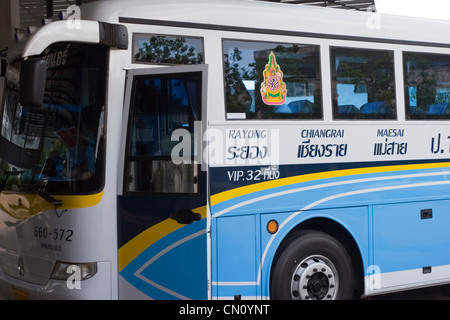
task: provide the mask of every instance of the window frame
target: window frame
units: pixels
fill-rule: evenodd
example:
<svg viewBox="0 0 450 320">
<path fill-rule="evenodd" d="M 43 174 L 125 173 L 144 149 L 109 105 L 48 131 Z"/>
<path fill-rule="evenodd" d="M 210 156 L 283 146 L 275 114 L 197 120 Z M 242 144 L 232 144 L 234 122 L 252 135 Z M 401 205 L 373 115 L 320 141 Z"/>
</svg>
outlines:
<svg viewBox="0 0 450 320">
<path fill-rule="evenodd" d="M 197 191 L 192 193 L 186 192 L 170 192 L 145 190 L 129 191 L 126 185 L 128 175 L 128 167 L 131 162 L 151 162 L 155 160 L 171 160 L 171 156 L 138 155 L 132 156 L 130 152 L 132 133 L 132 115 L 133 109 L 132 102 L 135 92 L 134 84 L 136 76 L 162 77 L 177 74 L 201 73 L 200 86 L 201 95 L 198 100 L 199 106 L 198 114 L 200 122 L 204 123 L 206 116 L 206 88 L 208 72 L 207 65 L 203 64 L 201 65 L 180 65 L 163 68 L 156 68 L 134 69 L 127 71 L 127 77 L 124 112 L 122 142 L 120 166 L 123 170 L 123 174 L 119 174 L 119 185 L 122 189 L 122 194 L 135 195 L 184 196 L 192 196 L 197 197 L 202 195 L 202 182 L 203 176 L 202 169 L 203 163 L 198 159 L 202 157 L 203 143 L 201 140 L 203 132 L 198 135 L 197 147 L 199 147 L 198 154 L 192 154 L 192 165 L 196 167 L 197 177 Z"/>
<path fill-rule="evenodd" d="M 184 66 L 193 65 L 201 65 L 205 63 L 205 42 L 204 37 L 198 36 L 190 36 L 174 34 L 151 33 L 137 32 L 132 34 L 131 62 L 133 64 L 153 66 L 156 65 L 169 66 L 186 65 Z M 189 64 L 166 63 L 150 62 L 144 62 L 136 61 L 135 56 L 139 51 L 139 47 L 137 43 L 138 37 L 143 37 L 141 36 L 146 36 L 150 38 L 156 36 L 156 37 L 160 36 L 165 37 L 176 38 L 193 39 L 201 41 L 202 59 L 201 63 Z"/>
<path fill-rule="evenodd" d="M 396 66 L 395 55 L 395 48 L 370 48 L 357 46 L 357 47 L 341 45 L 329 45 L 330 75 L 330 85 L 332 120 L 335 121 L 398 121 L 399 114 L 397 109 L 398 105 L 397 96 L 397 88 L 396 84 L 397 78 L 395 67 Z M 392 78 L 393 98 L 392 112 L 390 115 L 386 115 L 364 114 L 358 113 L 353 116 L 345 116 L 349 114 L 339 114 L 337 100 L 335 105 L 334 97 L 333 96 L 335 91 L 337 96 L 337 80 L 333 80 L 336 76 L 335 63 L 334 58 L 333 49 L 360 50 L 364 51 L 387 52 L 391 53 L 392 61 L 392 72 L 393 80 Z"/>
<path fill-rule="evenodd" d="M 222 70 L 223 74 L 222 78 L 224 97 L 224 109 L 225 121 L 299 121 L 324 121 L 324 83 L 322 75 L 322 69 L 321 56 L 322 46 L 317 43 L 311 43 L 303 42 L 305 43 L 296 42 L 264 40 L 250 40 L 246 38 L 235 38 L 221 37 L 221 48 Z M 299 115 L 301 113 L 291 113 L 292 117 L 254 118 L 247 118 L 247 112 L 227 112 L 227 85 L 225 79 L 226 75 L 225 60 L 225 41 L 230 41 L 250 43 L 258 43 L 280 45 L 298 45 L 303 46 L 316 47 L 317 49 L 318 70 L 315 71 L 319 76 L 319 78 L 315 78 L 320 85 L 320 94 L 318 95 L 320 99 L 317 113 L 311 113 L 312 117 L 306 116 L 309 114 L 303 114 L 303 117 L 295 117 L 295 115 Z M 229 114 L 234 114 L 234 116 L 230 118 Z M 279 113 L 281 116 L 283 113 Z"/>
<path fill-rule="evenodd" d="M 409 99 L 410 99 L 409 93 L 407 65 L 407 60 L 405 57 L 406 54 L 422 55 L 429 56 L 446 56 L 450 59 L 450 54 L 447 52 L 416 51 L 416 50 L 401 50 L 402 63 L 401 68 L 402 68 L 403 76 L 402 85 L 404 98 L 405 118 L 406 121 L 446 121 L 450 120 L 450 114 L 430 114 L 424 113 L 413 115 L 415 114 L 411 114 L 410 109 Z M 450 98 L 448 103 L 450 107 Z"/>
</svg>

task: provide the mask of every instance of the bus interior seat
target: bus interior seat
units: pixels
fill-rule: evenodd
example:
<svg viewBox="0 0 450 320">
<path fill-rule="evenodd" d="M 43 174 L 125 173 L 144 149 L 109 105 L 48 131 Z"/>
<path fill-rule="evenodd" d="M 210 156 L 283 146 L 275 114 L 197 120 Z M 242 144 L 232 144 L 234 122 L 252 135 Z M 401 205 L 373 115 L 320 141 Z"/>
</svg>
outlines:
<svg viewBox="0 0 450 320">
<path fill-rule="evenodd" d="M 437 104 L 431 104 L 427 106 L 416 106 L 410 107 L 410 113 L 415 115 L 426 114 L 431 115 L 435 115 L 450 114 L 450 103 L 441 103 Z"/>
<path fill-rule="evenodd" d="M 391 108 L 386 102 L 382 101 L 379 101 L 375 102 L 369 102 L 365 104 L 361 107 L 361 113 L 364 114 L 390 114 L 391 112 L 390 110 Z"/>
<path fill-rule="evenodd" d="M 300 100 L 291 102 L 287 105 L 285 104 L 277 106 L 274 108 L 273 113 L 313 113 L 314 111 L 314 104 L 312 103 L 308 100 Z"/>
<path fill-rule="evenodd" d="M 437 104 L 433 104 L 429 105 L 428 109 L 427 114 L 433 115 L 446 114 L 450 113 L 449 107 L 449 103 L 441 103 Z"/>
<path fill-rule="evenodd" d="M 341 114 L 358 114 L 360 111 L 356 106 L 352 105 L 340 105 L 342 106 L 338 106 L 338 113 Z"/>
<path fill-rule="evenodd" d="M 294 101 L 288 104 L 288 106 L 292 109 L 293 113 L 313 113 L 314 109 L 314 104 L 312 103 L 308 100 L 297 100 L 299 101 Z"/>
<path fill-rule="evenodd" d="M 278 113 L 289 114 L 293 113 L 291 108 L 288 105 L 284 104 L 283 105 L 279 105 L 277 106 L 273 109 L 273 113 Z"/>
</svg>

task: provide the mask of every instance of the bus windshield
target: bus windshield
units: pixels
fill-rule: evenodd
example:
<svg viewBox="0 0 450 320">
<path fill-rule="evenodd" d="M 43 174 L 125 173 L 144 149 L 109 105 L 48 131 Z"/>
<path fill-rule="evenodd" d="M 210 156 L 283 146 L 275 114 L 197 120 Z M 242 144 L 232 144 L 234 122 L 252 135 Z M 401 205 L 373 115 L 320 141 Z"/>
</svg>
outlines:
<svg viewBox="0 0 450 320">
<path fill-rule="evenodd" d="M 6 74 L 6 91 L 3 105 L 0 150 L 0 189 L 10 191 L 23 191 L 30 189 L 42 188 L 46 191 L 58 194 L 84 194 L 99 191 L 103 186 L 104 156 L 104 113 L 107 49 L 101 46 L 71 43 L 56 43 L 47 48 L 42 55 L 47 63 L 46 85 L 43 105 L 39 108 L 26 108 L 18 103 L 20 59 L 9 64 Z"/>
</svg>

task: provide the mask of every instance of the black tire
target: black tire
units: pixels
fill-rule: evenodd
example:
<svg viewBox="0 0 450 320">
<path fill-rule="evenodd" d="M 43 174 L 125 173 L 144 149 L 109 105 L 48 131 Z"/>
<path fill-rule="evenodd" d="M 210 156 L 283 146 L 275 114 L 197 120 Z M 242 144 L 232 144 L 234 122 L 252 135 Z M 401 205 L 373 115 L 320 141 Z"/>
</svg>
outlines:
<svg viewBox="0 0 450 320">
<path fill-rule="evenodd" d="M 353 295 L 353 268 L 350 257 L 344 247 L 333 237 L 327 234 L 321 232 L 304 230 L 299 232 L 288 240 L 279 250 L 275 264 L 272 269 L 271 290 L 271 298 L 278 300 L 345 300 L 352 299 Z"/>
</svg>

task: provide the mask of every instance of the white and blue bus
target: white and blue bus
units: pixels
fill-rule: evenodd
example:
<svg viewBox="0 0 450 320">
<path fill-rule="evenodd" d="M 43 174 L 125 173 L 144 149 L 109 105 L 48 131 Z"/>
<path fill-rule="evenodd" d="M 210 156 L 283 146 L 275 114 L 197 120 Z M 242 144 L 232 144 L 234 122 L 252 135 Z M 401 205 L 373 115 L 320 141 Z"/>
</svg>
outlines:
<svg viewBox="0 0 450 320">
<path fill-rule="evenodd" d="M 81 5 L 81 19 L 53 22 L 39 29 L 26 43 L 20 58 L 9 62 L 1 114 L 0 167 L 0 293 L 9 299 L 345 299 L 450 283 L 450 39 L 445 35 L 450 23 L 372 13 L 241 0 L 199 0 L 109 1 Z"/>
</svg>

